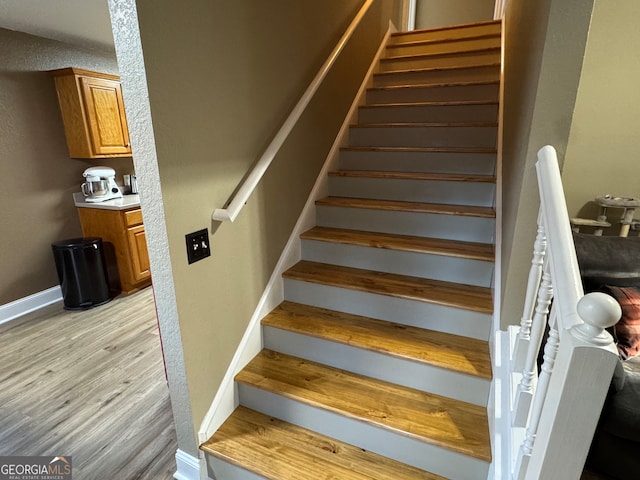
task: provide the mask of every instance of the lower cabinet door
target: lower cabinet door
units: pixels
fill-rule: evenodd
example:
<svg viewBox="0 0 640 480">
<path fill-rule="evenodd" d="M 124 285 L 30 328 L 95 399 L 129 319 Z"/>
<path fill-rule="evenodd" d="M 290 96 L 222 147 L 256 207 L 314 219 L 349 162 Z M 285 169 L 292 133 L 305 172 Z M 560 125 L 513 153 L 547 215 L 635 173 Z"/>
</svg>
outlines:
<svg viewBox="0 0 640 480">
<path fill-rule="evenodd" d="M 150 277 L 150 268 L 144 225 L 141 225 L 129 228 L 127 232 L 130 249 L 133 274 L 136 281 L 141 281 Z"/>
</svg>

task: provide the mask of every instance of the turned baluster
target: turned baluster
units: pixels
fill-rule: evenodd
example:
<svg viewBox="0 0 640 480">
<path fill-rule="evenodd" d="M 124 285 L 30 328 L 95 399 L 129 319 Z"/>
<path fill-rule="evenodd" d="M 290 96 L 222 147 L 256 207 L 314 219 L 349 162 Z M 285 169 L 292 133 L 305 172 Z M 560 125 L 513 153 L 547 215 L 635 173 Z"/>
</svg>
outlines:
<svg viewBox="0 0 640 480">
<path fill-rule="evenodd" d="M 520 383 L 516 391 L 516 396 L 514 400 L 513 417 L 512 415 L 513 426 L 520 427 L 525 427 L 528 416 L 533 396 L 533 379 L 537 373 L 536 362 L 546 324 L 549 307 L 553 294 L 553 288 L 551 282 L 551 277 L 549 271 L 549 265 L 546 260 L 543 267 L 542 279 L 538 293 L 537 301 L 531 327 L 531 336 Z"/>
<path fill-rule="evenodd" d="M 547 241 L 541 216 L 539 213 L 537 224 L 537 231 L 536 238 L 534 242 L 533 255 L 530 268 L 524 305 L 520 326 L 513 353 L 512 362 L 512 371 L 516 372 L 523 370 L 531 337 L 531 328 L 536 296 L 539 287 L 542 274 L 542 269 L 546 253 Z"/>
</svg>

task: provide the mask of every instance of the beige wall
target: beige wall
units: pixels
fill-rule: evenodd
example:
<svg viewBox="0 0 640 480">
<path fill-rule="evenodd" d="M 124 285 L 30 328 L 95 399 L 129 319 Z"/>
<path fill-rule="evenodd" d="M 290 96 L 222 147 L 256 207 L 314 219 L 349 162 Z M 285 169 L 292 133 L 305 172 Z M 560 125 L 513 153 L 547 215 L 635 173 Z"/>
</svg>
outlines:
<svg viewBox="0 0 640 480">
<path fill-rule="evenodd" d="M 593 0 L 549 0 L 534 2 L 523 0 L 509 0 L 505 15 L 506 42 L 505 61 L 504 133 L 502 162 L 503 182 L 502 263 L 502 298 L 501 327 L 520 322 L 525 287 L 530 264 L 538 210 L 537 183 L 535 173 L 536 152 L 547 143 L 556 148 L 562 162 L 567 147 L 591 14 Z"/>
<path fill-rule="evenodd" d="M 495 0 L 416 0 L 416 29 L 420 29 L 483 21 L 492 20 L 494 13 Z"/>
<path fill-rule="evenodd" d="M 563 172 L 569 214 L 593 218 L 597 213 L 597 207 L 592 201 L 596 195 L 607 194 L 640 197 L 640 136 L 638 132 L 638 110 L 640 106 L 640 89 L 637 84 L 640 73 L 640 60 L 637 47 L 640 41 L 640 30 L 637 25 L 640 18 L 640 3 L 636 0 L 618 0 L 613 7 L 609 1 L 597 0 L 595 6 L 586 51 L 581 81 L 579 87 Z M 610 209 L 610 219 L 614 225 L 607 233 L 616 234 L 620 228 L 617 222 L 623 210 L 618 209 Z"/>
<path fill-rule="evenodd" d="M 80 226 L 71 196 L 73 192 L 79 191 L 83 170 L 91 165 L 100 163 L 69 159 L 53 81 L 45 71 L 72 66 L 111 73 L 118 73 L 114 53 L 88 50 L 26 34 L 0 29 L 0 151 L 0 176 L 2 183 L 0 194 L 0 269 L 4 277 L 0 285 L 0 305 L 4 304 L 58 285 L 50 244 L 54 241 L 81 235 Z M 130 160 L 115 162 L 116 168 L 130 167 Z"/>
<path fill-rule="evenodd" d="M 377 1 L 354 39 L 284 145 L 255 194 L 234 223 L 220 225 L 211 238 L 212 257 L 187 266 L 184 234 L 210 226 L 213 208 L 222 207 L 252 163 L 256 161 L 347 26 L 361 4 L 362 0 L 311 2 L 293 0 L 234 2 L 200 0 L 187 9 L 173 1 L 145 0 L 137 4 L 148 86 L 176 299 L 194 427 L 198 428 L 211 402 L 306 199 L 346 111 L 382 35 L 387 28 L 390 15 L 400 15 L 399 2 Z"/>
</svg>

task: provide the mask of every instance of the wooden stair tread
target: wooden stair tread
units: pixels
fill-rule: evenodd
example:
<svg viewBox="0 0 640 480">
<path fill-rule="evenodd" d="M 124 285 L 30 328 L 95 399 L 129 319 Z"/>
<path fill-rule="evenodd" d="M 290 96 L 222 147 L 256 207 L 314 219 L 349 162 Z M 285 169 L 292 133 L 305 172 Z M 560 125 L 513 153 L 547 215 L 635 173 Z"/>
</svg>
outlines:
<svg viewBox="0 0 640 480">
<path fill-rule="evenodd" d="M 490 462 L 491 454 L 486 408 L 371 378 L 264 349 L 235 377 L 237 381 L 319 408 L 382 428 L 431 444 Z"/>
<path fill-rule="evenodd" d="M 447 147 L 400 147 L 378 146 L 348 146 L 339 148 L 342 151 L 346 151 L 363 152 L 367 151 L 388 152 L 411 152 L 434 153 L 466 153 L 473 154 L 477 153 L 496 154 L 498 149 L 494 148 L 464 147 L 457 147 L 453 146 Z"/>
<path fill-rule="evenodd" d="M 385 86 L 374 86 L 367 89 L 370 90 L 387 90 L 410 89 L 438 88 L 443 87 L 461 87 L 485 85 L 493 84 L 497 85 L 501 82 L 497 79 L 495 80 L 463 81 L 422 84 L 401 84 Z"/>
<path fill-rule="evenodd" d="M 430 39 L 408 41 L 406 42 L 399 42 L 395 41 L 387 45 L 386 48 L 394 48 L 411 46 L 430 45 L 445 43 L 452 43 L 460 41 L 478 40 L 496 38 L 501 38 L 501 33 L 499 32 L 487 33 L 483 33 L 466 36 L 454 36 Z M 400 38 L 396 36 L 395 38 Z"/>
<path fill-rule="evenodd" d="M 433 27 L 413 30 L 409 31 L 404 31 L 394 32 L 390 35 L 393 37 L 405 36 L 417 33 L 435 32 L 449 30 L 464 30 L 465 28 L 474 27 L 485 25 L 497 24 L 502 23 L 500 19 L 496 20 L 488 20 L 476 22 L 469 22 L 458 24 L 444 26 L 438 27 Z"/>
<path fill-rule="evenodd" d="M 477 121 L 475 122 L 424 122 L 420 123 L 416 122 L 405 122 L 383 123 L 372 123 L 351 125 L 350 128 L 354 129 L 362 128 L 362 129 L 385 128 L 434 128 L 445 127 L 462 128 L 487 127 L 498 128 L 498 122 L 481 122 Z"/>
<path fill-rule="evenodd" d="M 388 355 L 486 379 L 492 379 L 491 361 L 487 342 L 471 338 L 384 321 L 291 302 L 285 301 L 262 320 L 263 326 L 268 326 L 348 345 Z"/>
<path fill-rule="evenodd" d="M 418 68 L 408 68 L 404 70 L 383 71 L 374 73 L 374 77 L 379 77 L 393 75 L 406 75 L 432 72 L 471 69 L 480 69 L 488 67 L 501 67 L 501 62 L 488 62 L 486 63 L 482 63 L 467 65 L 451 65 L 437 66 Z"/>
<path fill-rule="evenodd" d="M 445 480 L 443 477 L 421 470 L 334 439 L 244 407 L 240 405 L 210 440 L 201 445 L 202 450 L 272 480 L 317 480 L 323 478 L 350 480 Z"/>
<path fill-rule="evenodd" d="M 493 312 L 493 305 L 491 292 L 489 288 L 430 279 L 355 268 L 307 261 L 302 260 L 283 273 L 284 278 L 377 294 L 418 301 L 489 314 Z"/>
<path fill-rule="evenodd" d="M 330 206 L 334 207 L 371 209 L 391 211 L 400 211 L 418 213 L 427 213 L 451 215 L 469 216 L 485 218 L 495 218 L 495 209 L 491 207 L 485 207 L 469 205 L 456 205 L 413 202 L 360 198 L 342 197 L 334 197 L 330 196 L 316 201 L 316 205 Z"/>
<path fill-rule="evenodd" d="M 493 245 L 481 243 L 404 235 L 381 233 L 317 226 L 301 234 L 302 239 L 339 243 L 420 253 L 444 255 L 451 257 L 493 262 L 495 258 Z"/>
<path fill-rule="evenodd" d="M 427 58 L 448 56 L 455 57 L 465 56 L 470 54 L 483 53 L 495 51 L 497 53 L 501 51 L 501 46 L 493 46 L 491 47 L 486 47 L 470 48 L 462 51 L 440 52 L 431 52 L 425 53 L 404 55 L 386 56 L 380 59 L 380 62 L 389 62 L 401 60 Z"/>
<path fill-rule="evenodd" d="M 496 100 L 487 99 L 489 100 L 470 100 L 448 101 L 415 102 L 387 103 L 370 103 L 360 106 L 361 109 L 376 108 L 405 107 L 420 107 L 443 106 L 468 106 L 491 105 L 497 105 L 500 103 Z"/>
<path fill-rule="evenodd" d="M 339 170 L 329 172 L 329 176 L 341 177 L 360 178 L 398 179 L 417 180 L 451 181 L 456 182 L 491 183 L 496 183 L 496 177 L 492 175 L 457 174 L 445 173 L 441 173 L 393 171 L 359 170 Z"/>
</svg>

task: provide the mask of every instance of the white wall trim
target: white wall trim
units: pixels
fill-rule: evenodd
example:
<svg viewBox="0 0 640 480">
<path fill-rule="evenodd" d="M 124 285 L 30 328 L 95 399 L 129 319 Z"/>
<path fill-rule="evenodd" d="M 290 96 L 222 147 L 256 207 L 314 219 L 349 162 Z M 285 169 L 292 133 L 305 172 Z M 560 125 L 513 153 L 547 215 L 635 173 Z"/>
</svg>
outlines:
<svg viewBox="0 0 640 480">
<path fill-rule="evenodd" d="M 416 20 L 417 4 L 417 0 L 408 0 L 408 11 L 407 20 L 406 31 L 412 31 L 416 29 Z"/>
<path fill-rule="evenodd" d="M 59 285 L 48 289 L 0 306 L 0 324 L 2 324 L 56 302 L 62 300 L 62 294 Z"/>
<path fill-rule="evenodd" d="M 199 459 L 190 455 L 179 449 L 177 449 L 175 456 L 177 469 L 173 476 L 177 480 L 200 480 L 200 464 Z"/>
<path fill-rule="evenodd" d="M 238 405 L 238 397 L 234 377 L 262 348 L 261 319 L 284 300 L 284 289 L 282 273 L 301 259 L 301 249 L 300 234 L 314 226 L 316 216 L 315 201 L 328 194 L 328 173 L 338 161 L 339 149 L 347 144 L 349 125 L 355 123 L 358 106 L 364 103 L 366 90 L 372 81 L 373 74 L 378 64 L 393 28 L 392 24 L 384 37 L 335 140 L 313 188 L 261 298 L 235 354 L 198 432 L 198 439 L 201 444 L 212 436 Z"/>
</svg>

